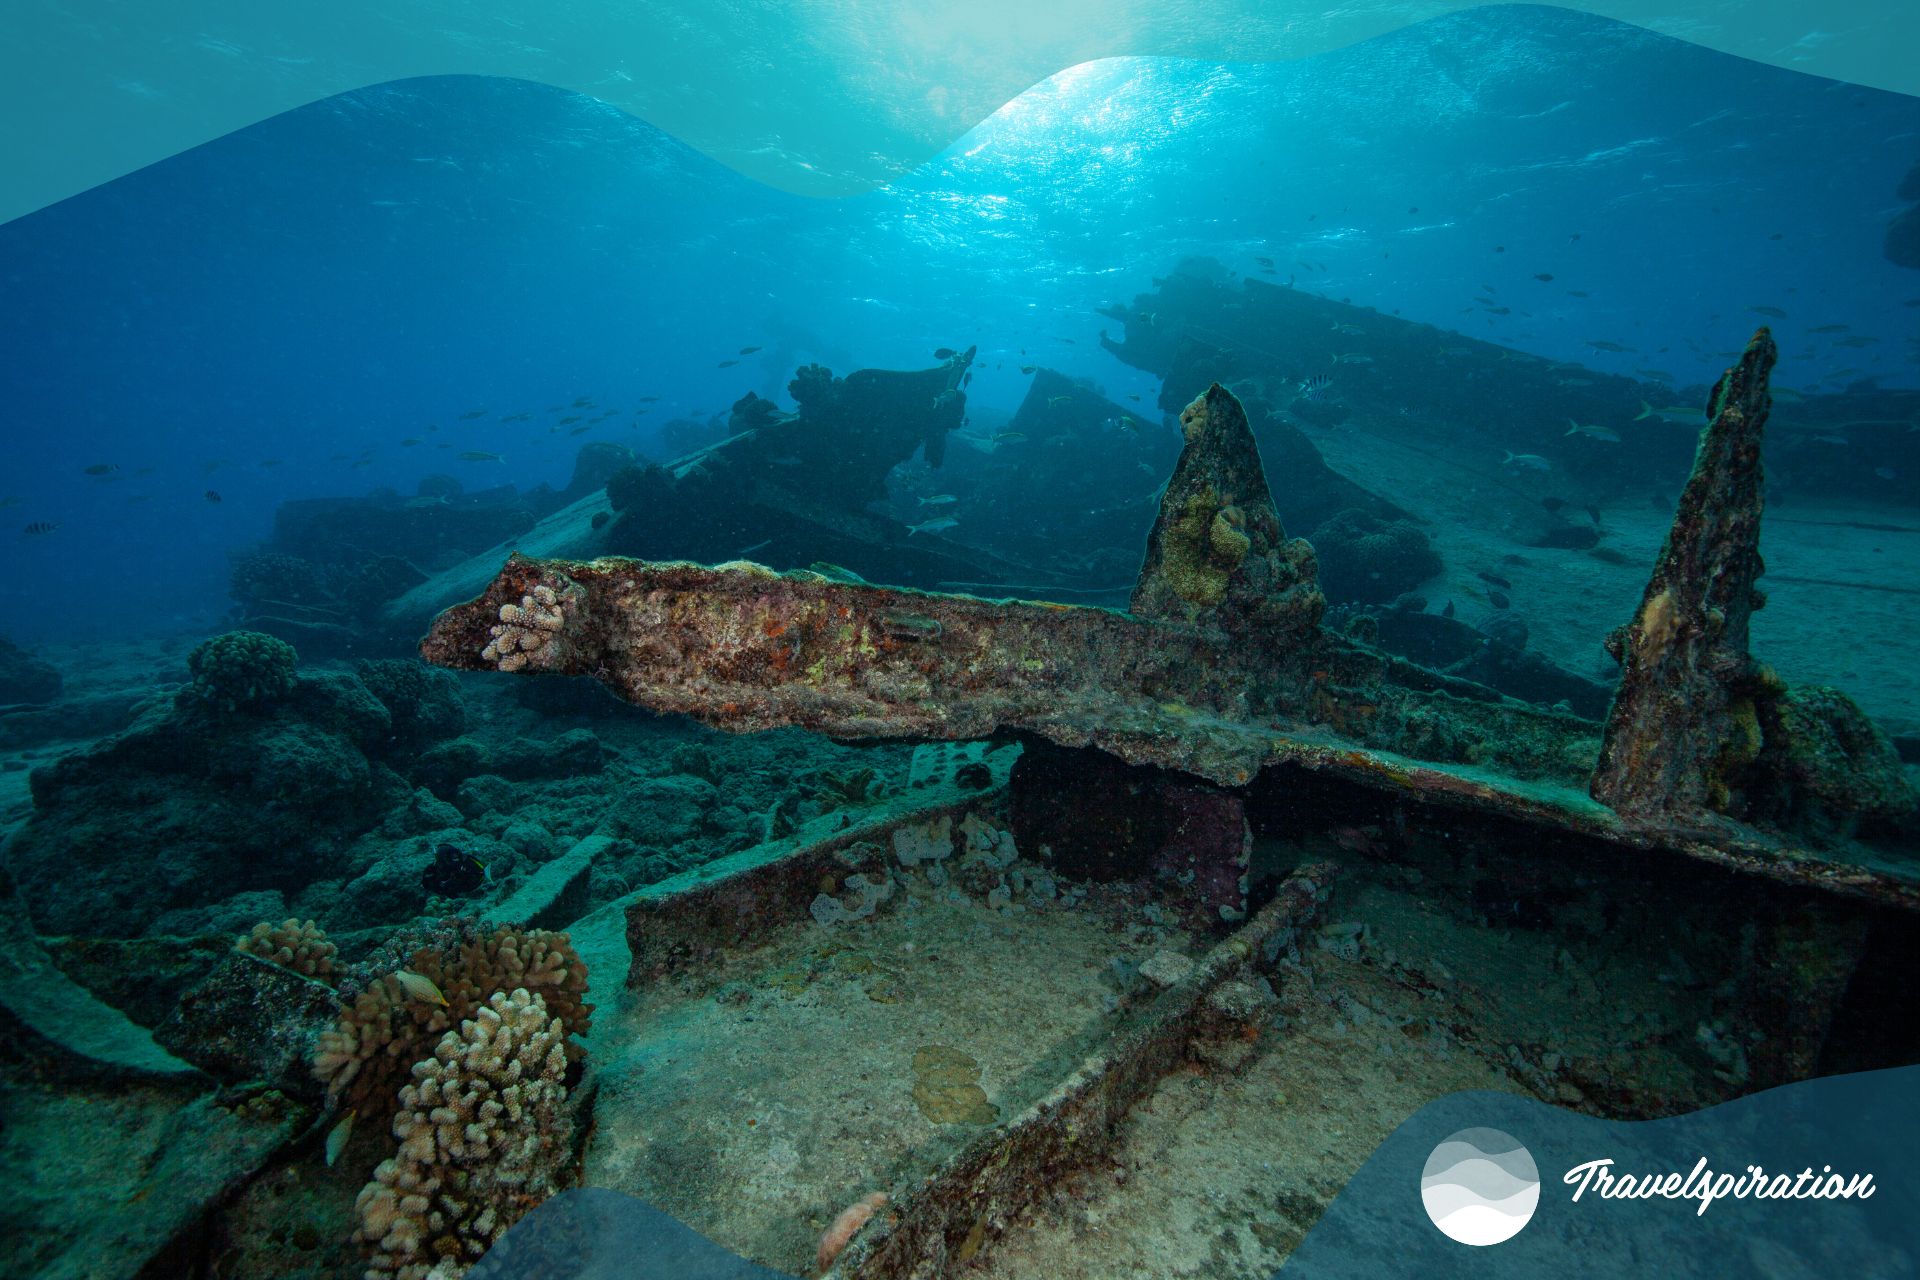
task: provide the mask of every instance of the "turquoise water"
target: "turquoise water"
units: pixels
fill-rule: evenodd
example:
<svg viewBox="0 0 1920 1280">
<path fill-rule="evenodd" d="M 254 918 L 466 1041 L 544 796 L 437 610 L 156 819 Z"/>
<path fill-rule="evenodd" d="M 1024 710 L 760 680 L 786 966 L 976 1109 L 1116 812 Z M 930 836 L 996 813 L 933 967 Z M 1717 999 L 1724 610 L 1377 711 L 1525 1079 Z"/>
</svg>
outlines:
<svg viewBox="0 0 1920 1280">
<path fill-rule="evenodd" d="M 1158 1142 L 1172 1174 L 1070 1185 L 1093 1217 L 1004 1246 L 994 1275 L 1266 1275 L 1399 1122 L 1437 1096 L 1494 1088 L 1614 1121 L 1683 1114 L 1778 1084 L 1920 1060 L 1904 989 L 1920 875 L 1920 678 L 1907 653 L 1920 618 L 1920 99 L 1794 68 L 1842 65 L 1819 31 L 1752 60 L 1590 13 L 1503 5 L 1445 14 L 1286 62 L 1287 32 L 1251 28 L 1230 59 L 1129 55 L 1074 61 L 973 112 L 974 99 L 1055 47 L 1013 12 L 955 16 L 1023 47 L 946 85 L 920 60 L 835 69 L 836 49 L 945 46 L 937 28 L 823 30 L 757 78 L 745 39 L 708 79 L 649 50 L 659 120 L 528 78 L 424 74 L 308 101 L 0 224 L 0 538 L 15 597 L 0 626 L 0 898 L 16 1044 L 0 1064 L 0 1168 L 22 1192 L 0 1217 L 22 1246 L 0 1275 L 428 1276 L 406 1253 L 408 1159 L 464 1169 L 434 1205 L 433 1246 L 471 1265 L 493 1229 L 567 1185 L 619 1189 L 781 1274 L 819 1267 L 872 1220 L 971 1255 L 1045 1197 L 931 1225 L 959 1139 L 1001 1131 L 1084 1058 L 1138 1051 L 1188 1063 L 1168 1109 L 1141 1108 L 1115 1147 Z M 1586 791 L 1621 671 L 1609 634 L 1672 635 L 1673 599 L 1650 591 L 1721 378 L 1763 327 L 1779 348 L 1765 442 L 1764 594 L 1700 769 L 1709 802 L 1634 831 Z M 1245 419 L 1307 584 L 1251 634 L 1216 628 L 1270 552 L 1247 458 L 1170 483 L 1214 382 Z M 784 613 L 783 590 L 740 568 L 703 597 L 591 615 L 650 569 L 538 569 L 489 588 L 511 552 L 801 569 L 833 625 Z M 426 1093 L 494 1018 L 511 1027 L 530 1099 L 495 1160 Z M 1025 642 L 953 656 L 989 608 L 873 593 L 890 587 L 1128 609 L 1163 622 L 1010 607 Z M 1175 1217 L 1241 1177 L 1262 1225 L 1198 1272 Z M 1192 973 L 1234 983 L 1231 1044 L 1154 1042 Z M 1153 1127 L 1185 1106 L 1275 1145 L 1290 1182 L 1227 1139 L 1182 1149 Z M 211 20 L 191 47 L 295 82 L 308 73 Z M 156 114 L 123 161 L 190 115 L 147 79 L 114 82 Z M 1144 1241 L 1136 1260 L 1072 1244 L 1101 1220 Z M 1286 876 L 1328 861 L 1351 883 L 1331 902 Z M 1253 918 L 1285 885 L 1310 906 L 1277 931 Z M 962 745 L 941 697 L 1007 731 Z M 730 590 L 749 600 L 731 633 L 699 608 Z M 1157 592 L 1132 596 L 1155 521 Z"/>
</svg>

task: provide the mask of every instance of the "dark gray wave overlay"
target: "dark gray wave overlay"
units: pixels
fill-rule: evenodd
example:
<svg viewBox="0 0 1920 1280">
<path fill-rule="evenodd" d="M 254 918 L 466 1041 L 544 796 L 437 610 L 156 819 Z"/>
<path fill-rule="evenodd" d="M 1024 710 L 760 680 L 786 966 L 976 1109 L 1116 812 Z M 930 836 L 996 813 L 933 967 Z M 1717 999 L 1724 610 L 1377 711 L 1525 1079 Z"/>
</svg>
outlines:
<svg viewBox="0 0 1920 1280">
<path fill-rule="evenodd" d="M 1757 1275 L 1893 1276 L 1920 1254 L 1920 1066 L 1801 1082 L 1686 1116 L 1647 1122 L 1608 1122 L 1516 1096 L 1489 1092 L 1458 1093 L 1429 1104 L 1395 1131 L 1354 1176 L 1287 1261 L 1283 1280 L 1375 1280 L 1383 1274 L 1526 1280 L 1551 1272 L 1557 1280 L 1614 1280 L 1647 1273 L 1688 1280 Z M 787 1274 L 741 1259 L 662 1211 L 616 1190 L 582 1189 L 557 1195 L 521 1221 L 470 1274 L 476 1280 L 787 1280 Z M 1540 1205 L 1528 1227 L 1503 1244 L 1475 1248 L 1447 1239 L 1428 1219 L 1420 1196 L 1421 1170 L 1435 1147 L 1457 1132 L 1479 1126 L 1499 1128 L 1530 1150 L 1541 1174 Z M 1788 1176 L 1829 1164 L 1838 1175 L 1872 1174 L 1877 1193 L 1865 1200 L 1718 1200 L 1701 1216 L 1697 1200 L 1604 1200 L 1590 1190 L 1575 1204 L 1563 1174 L 1586 1161 L 1611 1157 L 1615 1174 L 1686 1174 L 1703 1155 L 1715 1173 L 1739 1177 L 1751 1163 Z"/>
</svg>

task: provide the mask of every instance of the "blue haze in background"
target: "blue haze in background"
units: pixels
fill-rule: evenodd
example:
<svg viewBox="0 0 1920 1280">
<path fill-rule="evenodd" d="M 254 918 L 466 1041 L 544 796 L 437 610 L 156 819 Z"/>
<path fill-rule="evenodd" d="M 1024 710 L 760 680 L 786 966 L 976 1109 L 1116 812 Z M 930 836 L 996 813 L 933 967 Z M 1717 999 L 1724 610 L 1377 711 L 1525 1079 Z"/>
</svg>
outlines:
<svg viewBox="0 0 1920 1280">
<path fill-rule="evenodd" d="M 1238 272 L 1267 255 L 1300 287 L 1607 371 L 1666 370 L 1681 387 L 1711 381 L 1769 306 L 1782 309 L 1780 385 L 1831 390 L 1860 378 L 1915 387 L 1920 280 L 1880 256 L 1897 183 L 1920 152 L 1920 102 L 1751 64 L 1579 14 L 1520 6 L 1458 14 L 1304 63 L 1232 66 L 1130 58 L 1075 67 L 1033 88 L 908 179 L 870 195 L 823 203 L 762 188 L 596 101 L 520 82 L 460 78 L 408 81 L 313 104 L 0 228 L 0 419 L 6 434 L 7 563 L 38 591 L 7 627 L 23 643 L 143 630 L 205 633 L 226 609 L 227 556 L 260 540 L 282 500 L 413 486 L 436 471 L 466 483 L 564 484 L 580 444 L 604 438 L 649 451 L 653 425 L 677 415 L 719 413 L 749 389 L 782 401 L 795 365 L 924 368 L 936 346 L 982 346 L 971 411 L 1012 411 L 1026 389 L 1016 365 L 1037 360 L 1120 393 L 1158 389 L 1099 350 L 1097 306 L 1129 299 L 1186 254 L 1211 254 Z M 551 432 L 548 409 L 584 395 L 623 411 L 583 437 Z M 1809 330 L 1837 322 L 1880 342 L 1848 350 Z M 1483 284 L 1513 311 L 1501 318 L 1470 308 Z M 468 449 L 504 454 L 506 463 L 457 461 Z M 635 426 L 631 411 L 645 394 L 662 398 Z M 1595 339 L 1637 348 L 1636 355 L 1595 352 Z"/>
</svg>

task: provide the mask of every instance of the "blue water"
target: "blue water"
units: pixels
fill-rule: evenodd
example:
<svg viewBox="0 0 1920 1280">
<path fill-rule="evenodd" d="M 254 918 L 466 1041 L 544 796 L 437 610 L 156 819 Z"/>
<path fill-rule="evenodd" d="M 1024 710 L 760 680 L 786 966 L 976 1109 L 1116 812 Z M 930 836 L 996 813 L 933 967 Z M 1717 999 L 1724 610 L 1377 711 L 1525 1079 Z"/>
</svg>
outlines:
<svg viewBox="0 0 1920 1280">
<path fill-rule="evenodd" d="M 1860 378 L 1916 387 L 1920 278 L 1880 255 L 1897 183 L 1920 151 L 1920 102 L 1745 62 L 1583 15 L 1516 6 L 1455 15 L 1303 63 L 1247 66 L 1127 58 L 1072 68 L 1033 88 L 922 167 L 868 196 L 818 201 L 771 190 L 592 100 L 526 83 L 455 77 L 380 86 L 293 111 L 0 228 L 0 406 L 7 433 L 7 563 L 36 586 L 37 609 L 17 610 L 7 629 L 24 642 L 149 630 L 205 631 L 224 611 L 228 554 L 258 542 L 284 499 L 413 487 L 435 471 L 482 484 L 563 484 L 580 443 L 607 438 L 646 451 L 667 418 L 717 413 L 748 390 L 780 399 L 795 366 L 924 368 L 936 346 L 982 346 L 973 412 L 1011 411 L 1026 390 L 1015 366 L 1033 359 L 1150 401 L 1158 386 L 1100 351 L 1098 305 L 1129 299 L 1185 254 L 1209 254 L 1250 275 L 1263 255 L 1299 287 L 1606 371 L 1663 370 L 1683 385 L 1711 381 L 1770 306 L 1783 353 L 1779 384 L 1831 390 Z M 552 407 L 584 395 L 623 411 L 583 437 L 552 431 Z M 1837 322 L 1879 342 L 1852 350 L 1808 330 Z M 456 461 L 465 450 L 502 453 L 506 463 Z M 1485 285 L 1510 315 L 1475 307 Z"/>
</svg>

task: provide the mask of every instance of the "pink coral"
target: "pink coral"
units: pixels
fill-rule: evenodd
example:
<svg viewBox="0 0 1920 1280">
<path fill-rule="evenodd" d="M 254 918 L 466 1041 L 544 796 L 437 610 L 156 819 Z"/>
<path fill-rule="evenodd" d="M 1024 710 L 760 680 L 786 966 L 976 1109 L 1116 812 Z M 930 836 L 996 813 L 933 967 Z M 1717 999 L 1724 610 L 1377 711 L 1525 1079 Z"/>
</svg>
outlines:
<svg viewBox="0 0 1920 1280">
<path fill-rule="evenodd" d="M 858 1201 L 843 1211 L 821 1237 L 816 1258 L 819 1269 L 825 1272 L 857 1233 L 889 1199 L 884 1192 L 875 1192 Z"/>
</svg>

